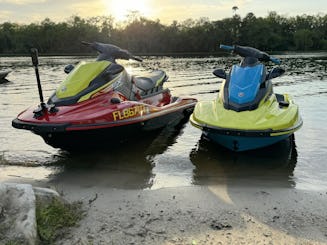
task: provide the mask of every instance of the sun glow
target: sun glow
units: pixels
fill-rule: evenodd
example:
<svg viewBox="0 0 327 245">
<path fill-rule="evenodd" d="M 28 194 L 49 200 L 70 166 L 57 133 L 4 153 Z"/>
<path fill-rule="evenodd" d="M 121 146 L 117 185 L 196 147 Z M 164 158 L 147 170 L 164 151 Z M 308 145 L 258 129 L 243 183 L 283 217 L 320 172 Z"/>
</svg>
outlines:
<svg viewBox="0 0 327 245">
<path fill-rule="evenodd" d="M 142 16 L 147 17 L 149 17 L 151 13 L 150 12 L 150 8 L 148 4 L 148 0 L 103 0 L 104 3 L 107 11 L 107 14 L 112 15 L 116 20 L 121 21 L 125 20 L 127 19 L 129 14 L 136 12 Z"/>
</svg>

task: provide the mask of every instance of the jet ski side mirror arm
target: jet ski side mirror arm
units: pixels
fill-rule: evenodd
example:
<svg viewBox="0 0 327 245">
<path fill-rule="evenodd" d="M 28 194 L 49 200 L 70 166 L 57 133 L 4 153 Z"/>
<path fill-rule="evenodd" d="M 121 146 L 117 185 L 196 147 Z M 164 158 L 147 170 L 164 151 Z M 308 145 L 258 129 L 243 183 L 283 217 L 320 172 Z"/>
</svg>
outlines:
<svg viewBox="0 0 327 245">
<path fill-rule="evenodd" d="M 221 78 L 226 79 L 227 76 L 225 71 L 222 69 L 217 69 L 213 71 L 213 74 L 218 77 Z"/>
</svg>

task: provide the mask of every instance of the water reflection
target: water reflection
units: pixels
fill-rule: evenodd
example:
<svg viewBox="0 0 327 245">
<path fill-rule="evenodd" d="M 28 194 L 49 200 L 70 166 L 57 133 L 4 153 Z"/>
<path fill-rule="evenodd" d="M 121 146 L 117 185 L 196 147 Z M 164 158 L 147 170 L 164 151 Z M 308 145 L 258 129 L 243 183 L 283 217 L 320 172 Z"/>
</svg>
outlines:
<svg viewBox="0 0 327 245">
<path fill-rule="evenodd" d="M 122 145 L 112 146 L 105 151 L 103 149 L 86 153 L 78 152 L 66 153 L 60 159 L 52 164 L 60 169 L 52 175 L 49 182 L 54 185 L 73 185 L 85 187 L 90 187 L 97 186 L 126 189 L 143 189 L 152 187 L 154 176 L 152 170 L 154 166 L 153 159 L 156 155 L 161 154 L 166 151 L 166 149 L 174 144 L 181 131 L 185 124 L 185 121 L 174 127 L 167 127 L 158 135 L 147 135 L 135 141 L 124 142 Z"/>
<path fill-rule="evenodd" d="M 201 138 L 196 147 L 191 151 L 190 156 L 191 161 L 196 167 L 193 172 L 193 178 L 194 184 L 201 185 L 213 185 L 226 184 L 229 186 L 234 185 L 255 185 L 277 187 L 291 187 L 295 186 L 293 175 L 297 160 L 297 152 L 294 137 L 289 138 L 276 144 L 258 151 L 235 153 Z"/>
</svg>

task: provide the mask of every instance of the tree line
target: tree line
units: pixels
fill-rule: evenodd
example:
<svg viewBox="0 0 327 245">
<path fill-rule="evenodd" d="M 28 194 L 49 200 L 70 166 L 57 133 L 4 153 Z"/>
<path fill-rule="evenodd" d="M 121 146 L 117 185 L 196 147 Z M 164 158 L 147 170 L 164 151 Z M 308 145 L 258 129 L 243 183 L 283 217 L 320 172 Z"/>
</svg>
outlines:
<svg viewBox="0 0 327 245">
<path fill-rule="evenodd" d="M 256 17 L 253 13 L 249 13 L 243 18 L 236 13 L 231 17 L 216 21 L 212 21 L 207 18 L 194 19 L 188 19 L 184 21 L 174 21 L 170 24 L 163 24 L 158 20 L 152 20 L 144 17 L 135 12 L 130 14 L 124 24 L 117 24 L 112 16 L 101 16 L 89 18 L 83 18 L 79 16 L 72 16 L 67 21 L 56 23 L 47 18 L 38 23 L 22 24 L 7 22 L 0 24 L 0 54 L 27 54 L 32 46 L 38 48 L 40 53 L 47 54 L 74 54 L 91 52 L 81 44 L 81 41 L 96 41 L 115 44 L 137 54 L 163 54 L 194 53 L 214 53 L 220 50 L 218 44 L 223 43 L 228 45 L 235 44 L 251 46 L 266 51 L 304 51 L 327 50 L 327 15 L 286 17 L 279 15 L 275 12 L 269 12 L 266 17 Z"/>
</svg>

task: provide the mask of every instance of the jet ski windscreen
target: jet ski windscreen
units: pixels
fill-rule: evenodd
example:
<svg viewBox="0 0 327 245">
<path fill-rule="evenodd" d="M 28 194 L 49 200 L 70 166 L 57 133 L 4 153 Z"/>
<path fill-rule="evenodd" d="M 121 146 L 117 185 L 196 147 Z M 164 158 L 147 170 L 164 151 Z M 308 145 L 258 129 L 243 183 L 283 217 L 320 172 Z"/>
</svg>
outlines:
<svg viewBox="0 0 327 245">
<path fill-rule="evenodd" d="M 229 100 L 234 103 L 241 104 L 249 103 L 255 99 L 260 87 L 261 82 L 263 82 L 264 67 L 261 63 L 257 65 L 252 67 L 243 67 L 236 65 L 233 66 L 230 76 L 229 91 Z"/>
</svg>

